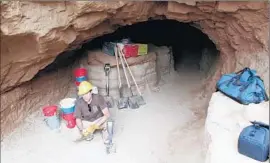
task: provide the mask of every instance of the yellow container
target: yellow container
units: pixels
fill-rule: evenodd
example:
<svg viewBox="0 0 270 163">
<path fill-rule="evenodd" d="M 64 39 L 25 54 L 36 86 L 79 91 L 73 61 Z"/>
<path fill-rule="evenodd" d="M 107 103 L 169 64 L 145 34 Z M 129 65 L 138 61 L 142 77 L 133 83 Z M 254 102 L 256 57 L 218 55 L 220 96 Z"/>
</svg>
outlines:
<svg viewBox="0 0 270 163">
<path fill-rule="evenodd" d="M 148 45 L 146 44 L 137 44 L 138 46 L 138 55 L 144 55 L 148 54 Z"/>
</svg>

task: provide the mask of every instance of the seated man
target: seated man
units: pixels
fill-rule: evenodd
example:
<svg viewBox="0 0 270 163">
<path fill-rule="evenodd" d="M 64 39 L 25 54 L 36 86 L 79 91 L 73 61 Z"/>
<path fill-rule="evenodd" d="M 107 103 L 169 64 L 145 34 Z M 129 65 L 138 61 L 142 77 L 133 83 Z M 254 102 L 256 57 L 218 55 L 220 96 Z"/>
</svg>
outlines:
<svg viewBox="0 0 270 163">
<path fill-rule="evenodd" d="M 94 132 L 95 129 L 103 129 L 102 133 L 103 137 L 104 143 L 108 143 L 108 134 L 106 126 L 106 123 L 110 116 L 110 114 L 108 108 L 104 99 L 101 95 L 93 94 L 92 95 L 92 91 L 93 87 L 92 84 L 86 81 L 82 81 L 84 82 L 81 82 L 78 88 L 79 89 L 78 94 L 79 98 L 76 102 L 74 115 L 76 119 L 76 123 L 79 130 L 81 134 L 83 134 L 88 131 L 89 132 Z M 90 133 L 88 139 L 88 140 L 92 140 L 93 139 L 93 135 L 94 134 Z M 93 131 L 89 131 L 90 128 Z"/>
</svg>

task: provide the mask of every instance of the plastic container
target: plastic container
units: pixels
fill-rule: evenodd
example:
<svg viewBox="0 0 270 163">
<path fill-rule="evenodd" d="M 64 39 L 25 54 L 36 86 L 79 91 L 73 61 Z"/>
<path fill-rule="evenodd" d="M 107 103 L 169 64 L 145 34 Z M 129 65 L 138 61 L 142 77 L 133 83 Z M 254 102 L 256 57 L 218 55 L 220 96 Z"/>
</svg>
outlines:
<svg viewBox="0 0 270 163">
<path fill-rule="evenodd" d="M 43 115 L 47 117 L 49 116 L 53 116 L 56 115 L 56 114 L 58 107 L 55 105 L 51 106 L 47 106 L 42 109 Z"/>
<path fill-rule="evenodd" d="M 65 121 L 68 123 L 66 124 L 67 128 L 73 129 L 71 128 L 74 128 L 76 125 L 76 120 L 74 119 L 70 120 Z"/>
<path fill-rule="evenodd" d="M 74 128 L 76 125 L 76 120 L 73 113 L 69 114 L 62 114 L 62 118 L 66 121 L 66 124 L 67 128 Z"/>
<path fill-rule="evenodd" d="M 125 46 L 124 44 L 123 52 L 125 56 L 125 58 L 136 57 L 138 56 L 138 45 L 134 44 L 136 45 L 130 44 L 126 44 Z"/>
<path fill-rule="evenodd" d="M 76 99 L 74 98 L 66 98 L 60 101 L 60 107 L 63 115 L 64 114 L 69 114 L 74 112 L 75 108 L 75 103 Z"/>
<path fill-rule="evenodd" d="M 59 129 L 60 127 L 60 121 L 58 116 L 54 115 L 55 116 L 50 116 L 45 118 L 46 125 L 52 130 Z"/>
<path fill-rule="evenodd" d="M 62 113 L 62 118 L 65 120 L 75 119 L 74 114 L 75 113 L 65 114 Z"/>
<path fill-rule="evenodd" d="M 84 76 L 87 76 L 87 70 L 84 68 L 77 68 L 76 70 L 75 68 L 74 74 L 76 78 Z"/>
<path fill-rule="evenodd" d="M 83 82 L 81 81 L 86 81 L 87 80 L 86 76 L 81 76 L 83 77 L 76 77 L 76 81 L 79 83 Z"/>
<path fill-rule="evenodd" d="M 146 44 L 137 44 L 138 46 L 138 55 L 147 55 L 148 53 L 148 45 Z"/>
<path fill-rule="evenodd" d="M 75 81 L 75 85 L 78 87 L 80 84 L 80 82 Z"/>
</svg>

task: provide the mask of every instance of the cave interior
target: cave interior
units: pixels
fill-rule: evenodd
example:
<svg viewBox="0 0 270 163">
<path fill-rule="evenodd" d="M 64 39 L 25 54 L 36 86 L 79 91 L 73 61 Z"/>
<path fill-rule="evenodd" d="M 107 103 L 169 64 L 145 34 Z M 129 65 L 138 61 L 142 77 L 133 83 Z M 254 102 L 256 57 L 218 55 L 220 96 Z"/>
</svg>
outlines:
<svg viewBox="0 0 270 163">
<path fill-rule="evenodd" d="M 105 34 L 101 36 L 85 42 L 81 47 L 74 50 L 69 51 L 65 51 L 58 55 L 54 61 L 43 69 L 38 72 L 34 78 L 36 78 L 45 74 L 56 71 L 57 69 L 64 68 L 70 65 L 74 64 L 75 61 L 83 56 L 85 51 L 89 51 L 103 48 L 102 47 L 104 42 L 112 42 L 119 41 L 123 39 L 128 38 L 135 43 L 152 44 L 156 46 L 165 46 L 170 47 L 172 52 L 173 58 L 173 64 L 174 70 L 178 71 L 181 70 L 201 72 L 202 70 L 206 77 L 211 74 L 215 71 L 215 66 L 218 60 L 219 56 L 219 51 L 217 47 L 213 41 L 205 34 L 198 28 L 201 28 L 191 23 L 182 23 L 175 20 L 149 20 L 147 21 L 121 27 L 119 27 L 114 33 Z"/>
</svg>

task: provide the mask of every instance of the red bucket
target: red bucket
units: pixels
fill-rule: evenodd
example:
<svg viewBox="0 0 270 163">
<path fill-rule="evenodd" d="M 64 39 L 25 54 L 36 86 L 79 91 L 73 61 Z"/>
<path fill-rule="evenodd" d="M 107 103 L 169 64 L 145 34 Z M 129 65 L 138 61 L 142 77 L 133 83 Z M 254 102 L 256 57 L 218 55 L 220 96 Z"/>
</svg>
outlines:
<svg viewBox="0 0 270 163">
<path fill-rule="evenodd" d="M 58 107 L 54 105 L 52 106 L 47 106 L 42 109 L 44 116 L 54 116 L 56 112 Z"/>
<path fill-rule="evenodd" d="M 75 68 L 74 74 L 76 78 L 79 77 L 86 76 L 87 74 L 87 70 L 84 68 L 77 68 L 76 70 Z"/>
<path fill-rule="evenodd" d="M 73 114 L 73 113 L 69 114 L 62 114 L 62 117 L 65 121 L 66 119 L 66 124 L 67 128 L 74 128 L 76 125 L 76 120 Z"/>
<path fill-rule="evenodd" d="M 80 82 L 75 81 L 75 85 L 78 87 L 80 84 Z"/>
<path fill-rule="evenodd" d="M 70 120 L 67 120 L 67 126 L 66 124 L 67 128 L 71 128 L 70 129 L 75 127 L 76 125 L 76 120 L 74 119 Z"/>
<path fill-rule="evenodd" d="M 74 113 L 69 113 L 71 114 L 62 114 L 62 118 L 65 120 L 70 120 L 75 119 L 75 118 L 73 114 Z"/>
</svg>

